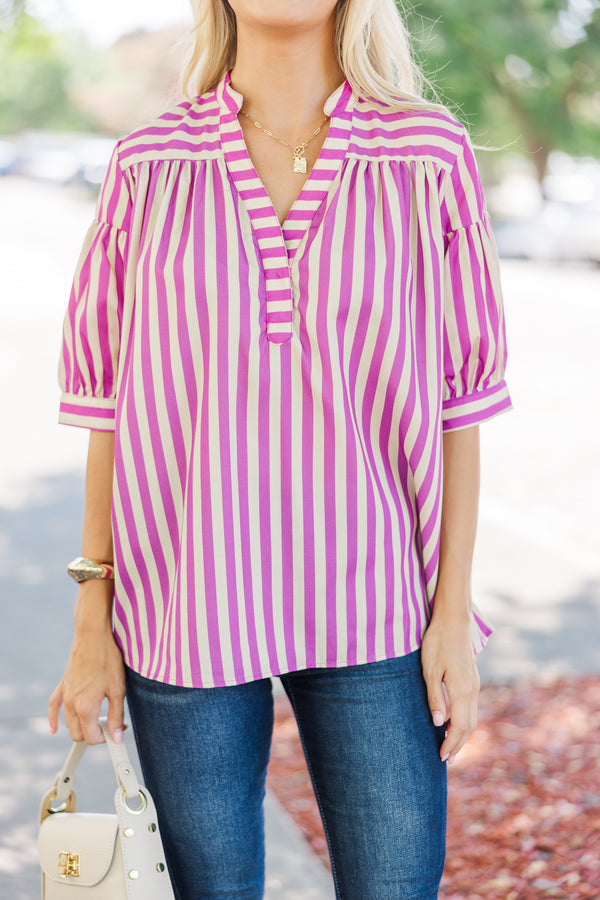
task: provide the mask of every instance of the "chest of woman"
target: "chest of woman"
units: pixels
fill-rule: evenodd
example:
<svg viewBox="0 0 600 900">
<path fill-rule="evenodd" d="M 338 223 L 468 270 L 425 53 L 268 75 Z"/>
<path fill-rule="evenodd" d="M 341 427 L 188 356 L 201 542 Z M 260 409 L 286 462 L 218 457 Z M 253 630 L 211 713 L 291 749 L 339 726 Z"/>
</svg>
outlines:
<svg viewBox="0 0 600 900">
<path fill-rule="evenodd" d="M 187 322 L 198 336 L 244 330 L 245 341 L 255 342 L 264 330 L 268 307 L 281 316 L 290 309 L 295 332 L 306 328 L 308 337 L 328 333 L 346 345 L 358 339 L 369 342 L 386 333 L 388 346 L 393 345 L 392 335 L 402 335 L 411 342 L 428 333 L 435 341 L 440 328 L 443 238 L 440 226 L 437 171 L 427 166 L 417 179 L 412 167 L 392 162 L 373 165 L 360 158 L 347 157 L 341 164 L 326 194 L 303 222 L 305 201 L 296 205 L 281 230 L 281 221 L 309 176 L 292 172 L 292 153 L 282 155 L 254 152 L 254 164 L 280 220 L 266 228 L 263 222 L 267 208 L 263 202 L 256 212 L 231 178 L 223 160 L 216 158 L 203 162 L 175 161 L 150 167 L 146 184 L 138 172 L 136 198 L 142 211 L 130 233 L 124 325 L 127 331 L 134 315 L 138 328 L 151 321 L 167 342 L 176 322 Z"/>
<path fill-rule="evenodd" d="M 304 156 L 306 160 L 306 173 L 294 172 L 292 149 L 279 143 L 272 138 L 260 132 L 252 122 L 242 120 L 241 124 L 248 153 L 255 170 L 270 198 L 277 215 L 280 224 L 283 225 L 290 210 L 302 189 L 318 157 L 327 136 L 328 125 L 324 126 L 320 133 L 313 138 L 305 149 Z"/>
</svg>

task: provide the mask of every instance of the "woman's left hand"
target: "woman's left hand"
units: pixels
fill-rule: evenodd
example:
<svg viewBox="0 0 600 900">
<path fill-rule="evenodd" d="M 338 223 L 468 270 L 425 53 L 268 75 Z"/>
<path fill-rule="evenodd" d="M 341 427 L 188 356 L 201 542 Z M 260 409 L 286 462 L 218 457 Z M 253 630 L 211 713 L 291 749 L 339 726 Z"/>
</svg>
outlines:
<svg viewBox="0 0 600 900">
<path fill-rule="evenodd" d="M 457 616 L 456 611 L 444 610 L 443 603 L 437 604 L 423 639 L 421 653 L 423 672 L 427 688 L 429 705 L 434 723 L 440 725 L 447 723 L 446 737 L 440 749 L 440 756 L 443 761 L 452 762 L 476 727 L 478 697 L 480 683 L 470 633 L 470 619 L 467 613 Z"/>
</svg>

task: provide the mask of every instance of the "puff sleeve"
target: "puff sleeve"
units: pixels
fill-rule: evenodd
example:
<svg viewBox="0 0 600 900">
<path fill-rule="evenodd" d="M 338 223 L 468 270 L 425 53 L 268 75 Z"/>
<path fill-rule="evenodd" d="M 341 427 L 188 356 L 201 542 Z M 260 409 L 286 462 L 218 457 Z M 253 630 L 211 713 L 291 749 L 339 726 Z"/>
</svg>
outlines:
<svg viewBox="0 0 600 900">
<path fill-rule="evenodd" d="M 461 146 L 453 167 L 445 174 L 441 207 L 444 235 L 444 298 L 442 424 L 445 431 L 476 425 L 512 407 L 504 375 L 506 360 L 505 326 L 498 255 L 475 158 L 467 133 L 463 132 Z"/>
<path fill-rule="evenodd" d="M 63 326 L 62 348 L 59 360 L 59 383 L 61 391 L 59 422 L 104 431 L 114 431 L 118 366 L 124 295 L 124 284 L 131 205 L 129 186 L 119 160 L 119 142 L 113 151 L 97 203 L 94 218 L 85 236 L 76 267 Z"/>
</svg>

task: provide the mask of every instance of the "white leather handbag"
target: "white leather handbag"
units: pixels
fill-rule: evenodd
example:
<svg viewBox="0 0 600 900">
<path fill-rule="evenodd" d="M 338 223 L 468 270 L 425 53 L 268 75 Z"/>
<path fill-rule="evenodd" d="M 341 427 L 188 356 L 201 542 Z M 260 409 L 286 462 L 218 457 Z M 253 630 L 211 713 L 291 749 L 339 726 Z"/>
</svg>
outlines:
<svg viewBox="0 0 600 900">
<path fill-rule="evenodd" d="M 100 723 L 112 760 L 118 785 L 115 795 L 116 814 L 75 813 L 74 774 L 87 746 L 85 741 L 74 744 L 62 770 L 41 803 L 38 842 L 39 857 L 42 869 L 42 900 L 175 900 L 165 860 L 154 803 L 146 787 L 139 782 L 123 744 L 116 744 L 109 735 L 106 720 L 102 719 Z"/>
</svg>

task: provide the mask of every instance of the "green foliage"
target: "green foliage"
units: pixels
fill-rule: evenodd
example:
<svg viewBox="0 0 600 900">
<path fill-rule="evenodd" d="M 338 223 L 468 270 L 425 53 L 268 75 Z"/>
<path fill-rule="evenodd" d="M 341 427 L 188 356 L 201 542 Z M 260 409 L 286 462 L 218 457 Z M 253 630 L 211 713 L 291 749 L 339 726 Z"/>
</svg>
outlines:
<svg viewBox="0 0 600 900">
<path fill-rule="evenodd" d="M 550 150 L 560 149 L 573 154 L 600 155 L 600 4 L 595 0 L 422 0 L 408 14 L 408 23 L 417 41 L 425 71 L 446 100 L 455 106 L 478 142 L 498 145 L 516 141 L 516 147 L 532 154 L 541 176 Z"/>
<path fill-rule="evenodd" d="M 68 89 L 71 69 L 69 53 L 59 38 L 35 19 L 22 10 L 13 16 L 5 1 L 0 9 L 0 113 L 0 133 L 16 133 L 27 128 L 86 129 L 94 125 L 91 117 L 75 108 L 70 101 Z"/>
</svg>

